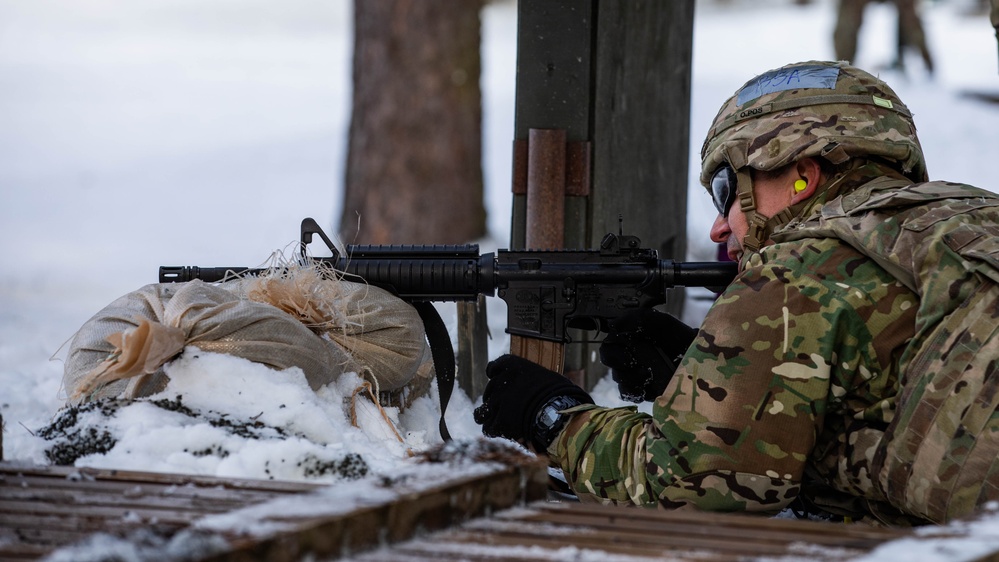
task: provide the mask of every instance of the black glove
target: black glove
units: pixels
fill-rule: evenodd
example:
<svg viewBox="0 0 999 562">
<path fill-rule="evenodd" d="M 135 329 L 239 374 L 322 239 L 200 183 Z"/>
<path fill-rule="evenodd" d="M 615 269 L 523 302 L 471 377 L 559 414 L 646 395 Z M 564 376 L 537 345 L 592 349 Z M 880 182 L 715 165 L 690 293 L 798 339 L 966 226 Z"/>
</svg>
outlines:
<svg viewBox="0 0 999 562">
<path fill-rule="evenodd" d="M 592 398 L 583 390 L 561 375 L 520 357 L 506 354 L 487 364 L 486 374 L 489 380 L 483 392 L 483 404 L 474 411 L 475 422 L 483 426 L 483 434 L 492 437 L 501 437 L 521 441 L 530 440 L 537 451 L 545 451 L 561 426 L 565 420 L 537 419 L 543 408 L 551 403 L 560 410 L 579 404 L 593 404 Z"/>
<path fill-rule="evenodd" d="M 671 315 L 651 309 L 641 309 L 625 316 L 613 323 L 599 350 L 601 362 L 611 369 L 613 379 L 618 385 L 621 399 L 633 402 L 652 401 L 662 394 L 673 375 L 680 361 L 697 334 L 697 330 L 688 326 Z"/>
</svg>

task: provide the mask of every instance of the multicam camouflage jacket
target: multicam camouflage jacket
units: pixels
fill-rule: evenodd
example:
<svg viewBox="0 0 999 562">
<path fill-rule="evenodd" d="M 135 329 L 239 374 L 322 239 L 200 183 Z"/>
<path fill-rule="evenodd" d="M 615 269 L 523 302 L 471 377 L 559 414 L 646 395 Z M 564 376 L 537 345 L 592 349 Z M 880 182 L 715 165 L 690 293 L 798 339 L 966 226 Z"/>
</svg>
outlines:
<svg viewBox="0 0 999 562">
<path fill-rule="evenodd" d="M 999 499 L 999 368 L 999 196 L 966 185 L 938 182 L 911 185 L 899 177 L 867 178 L 856 188 L 828 202 L 819 202 L 774 236 L 775 243 L 744 259 L 741 273 L 718 299 L 650 417 L 631 408 L 580 407 L 548 451 L 581 499 L 669 508 L 695 507 L 703 510 L 778 512 L 799 496 L 834 513 L 874 515 L 886 522 L 940 522 L 967 514 L 986 501 Z"/>
</svg>

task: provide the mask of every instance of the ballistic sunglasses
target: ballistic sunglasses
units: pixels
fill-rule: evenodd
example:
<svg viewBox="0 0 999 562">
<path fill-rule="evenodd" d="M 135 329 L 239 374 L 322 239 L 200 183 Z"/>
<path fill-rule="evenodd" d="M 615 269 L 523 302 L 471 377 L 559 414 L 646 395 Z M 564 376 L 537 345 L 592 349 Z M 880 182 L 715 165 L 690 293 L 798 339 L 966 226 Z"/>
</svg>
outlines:
<svg viewBox="0 0 999 562">
<path fill-rule="evenodd" d="M 721 216 L 727 218 L 730 209 L 736 197 L 737 189 L 737 174 L 729 164 L 724 164 L 713 173 L 710 182 L 710 189 L 714 205 Z"/>
</svg>

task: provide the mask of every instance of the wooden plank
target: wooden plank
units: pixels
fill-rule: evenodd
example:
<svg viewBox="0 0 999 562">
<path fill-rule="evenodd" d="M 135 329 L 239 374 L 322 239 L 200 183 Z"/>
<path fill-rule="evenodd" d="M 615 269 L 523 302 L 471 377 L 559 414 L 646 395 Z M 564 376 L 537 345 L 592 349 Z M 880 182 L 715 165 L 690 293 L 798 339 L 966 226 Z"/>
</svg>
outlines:
<svg viewBox="0 0 999 562">
<path fill-rule="evenodd" d="M 188 475 L 83 468 L 0 463 L 0 560 L 34 560 L 55 549 L 81 540 L 96 531 L 121 536 L 140 528 L 155 528 L 160 532 L 170 534 L 209 514 L 221 513 L 281 496 L 306 492 L 322 486 L 314 483 L 280 482 L 246 479 L 227 479 Z"/>
<path fill-rule="evenodd" d="M 215 493 L 203 495 L 195 494 L 183 495 L 170 493 L 148 487 L 131 487 L 119 490 L 104 488 L 92 489 L 53 488 L 36 485 L 32 487 L 7 489 L 3 491 L 3 501 L 32 501 L 67 504 L 76 504 L 85 499 L 87 505 L 100 506 L 128 506 L 143 505 L 151 508 L 170 509 L 189 509 L 211 511 L 223 511 L 249 503 L 264 501 L 272 496 L 256 493 L 246 495 L 222 494 Z"/>
<path fill-rule="evenodd" d="M 816 561 L 841 560 L 859 556 L 894 539 L 911 536 L 908 530 L 693 511 L 666 511 L 607 505 L 537 501 L 546 496 L 547 472 L 543 462 L 518 457 L 494 469 L 439 480 L 434 484 L 400 475 L 384 485 L 369 481 L 356 487 L 358 501 L 324 507 L 340 493 L 320 490 L 278 491 L 266 502 L 258 502 L 265 483 L 251 484 L 246 511 L 232 511 L 242 491 L 226 488 L 224 479 L 200 478 L 205 490 L 230 493 L 224 508 L 209 506 L 196 494 L 181 500 L 142 493 L 125 494 L 135 486 L 163 491 L 169 487 L 153 483 L 159 478 L 148 474 L 130 475 L 125 482 L 114 481 L 115 475 L 103 474 L 100 480 L 69 480 L 58 471 L 22 469 L 17 478 L 8 476 L 0 485 L 0 560 L 31 560 L 99 531 L 130 540 L 136 530 L 155 529 L 168 538 L 184 527 L 214 534 L 229 543 L 228 551 L 204 556 L 206 562 L 295 561 L 310 557 L 325 560 L 343 557 L 359 560 L 440 561 L 453 560 L 542 560 L 577 558 L 613 558 L 724 561 L 791 556 Z M 207 525 L 203 517 L 221 512 L 224 524 Z M 68 484 L 86 485 L 72 500 Z M 166 482 L 186 481 L 181 475 L 165 475 Z M 88 504 L 89 495 L 100 498 L 105 505 Z M 258 529 L 251 534 L 240 534 L 242 529 Z"/>
<path fill-rule="evenodd" d="M 40 546 L 45 546 L 52 547 L 80 540 L 91 533 L 78 531 L 71 529 L 55 529 L 40 527 L 36 527 L 26 528 L 20 525 L 16 530 L 19 543 Z"/>
<path fill-rule="evenodd" d="M 51 549 L 46 547 L 21 543 L 0 543 L 0 561 L 10 561 L 35 560 L 47 554 Z"/>
<path fill-rule="evenodd" d="M 0 537 L 4 538 L 0 559 L 32 559 L 80 540 L 95 532 L 110 533 L 128 542 L 131 531 L 152 525 L 167 536 L 211 514 L 223 514 L 247 505 L 265 505 L 267 500 L 295 494 L 308 504 L 308 493 L 323 485 L 213 478 L 127 471 L 28 466 L 0 463 Z M 546 495 L 547 472 L 542 461 L 530 460 L 518 452 L 513 466 L 477 476 L 453 479 L 392 501 L 347 512 L 331 517 L 297 516 L 261 507 L 267 521 L 286 525 L 272 536 L 239 536 L 231 532 L 217 531 L 231 543 L 232 551 L 208 559 L 229 560 L 296 560 L 301 553 L 331 555 L 365 549 L 386 540 L 401 541 L 421 530 L 446 527 L 469 518 Z M 510 454 L 504 448 L 494 460 Z M 327 502 L 326 498 L 316 496 L 315 502 Z M 486 459 L 495 451 L 485 450 Z M 405 488 L 405 477 L 398 482 Z"/>
<path fill-rule="evenodd" d="M 573 531 L 560 535 L 539 532 L 539 527 L 524 526 L 519 532 L 508 527 L 485 534 L 481 531 L 449 537 L 455 542 L 497 545 L 517 545 L 529 544 L 555 550 L 567 546 L 571 546 L 583 549 L 641 556 L 653 556 L 657 553 L 677 551 L 698 551 L 733 554 L 747 556 L 775 556 L 787 552 L 787 542 L 771 542 L 741 541 L 733 542 L 705 536 L 692 537 L 672 534 L 668 528 L 654 533 L 647 530 L 643 532 L 620 528 L 604 530 L 580 527 Z"/>
<path fill-rule="evenodd" d="M 71 531 L 83 534 L 87 534 L 104 530 L 110 530 L 118 528 L 130 528 L 138 524 L 148 524 L 130 518 L 128 513 L 119 513 L 120 517 L 111 519 L 103 517 L 89 517 L 84 515 L 45 513 L 12 513 L 7 511 L 0 513 L 0 528 L 23 530 L 24 529 L 40 529 L 62 531 Z"/>
<path fill-rule="evenodd" d="M 268 535 L 231 541 L 232 550 L 204 559 L 215 562 L 239 562 L 255 560 L 266 560 L 274 562 L 298 560 L 308 556 L 321 557 L 353 556 L 382 544 L 404 541 L 419 533 L 450 527 L 463 521 L 544 497 L 547 489 L 547 470 L 543 462 L 533 462 L 508 466 L 483 475 L 461 477 L 428 488 L 402 494 L 393 500 L 359 507 L 347 513 L 303 519 L 287 515 L 262 519 L 259 523 L 284 521 L 290 527 Z"/>
<path fill-rule="evenodd" d="M 125 505 L 115 506 L 91 506 L 81 503 L 68 504 L 53 502 L 29 501 L 31 502 L 1 501 L 0 508 L 7 514 L 27 514 L 32 515 L 51 514 L 57 516 L 78 516 L 109 519 L 119 518 L 129 513 L 146 520 L 153 520 L 170 524 L 175 523 L 186 523 L 206 514 L 221 511 L 214 509 L 161 509 L 139 505 L 129 506 Z"/>
<path fill-rule="evenodd" d="M 565 556 L 577 549 L 580 557 L 626 556 L 638 559 L 704 560 L 731 561 L 759 557 L 799 556 L 811 560 L 840 560 L 861 555 L 888 541 L 909 535 L 909 530 L 874 528 L 866 526 L 771 518 L 759 516 L 680 511 L 666 511 L 588 504 L 535 502 L 527 508 L 502 511 L 491 518 L 469 521 L 458 527 L 388 547 L 357 558 L 361 560 L 539 560 Z"/>
<path fill-rule="evenodd" d="M 669 530 L 671 534 L 702 535 L 722 539 L 730 537 L 742 540 L 782 540 L 790 532 L 804 540 L 818 544 L 830 544 L 845 541 L 855 541 L 865 546 L 904 536 L 908 531 L 901 529 L 880 528 L 864 525 L 836 524 L 807 520 L 783 519 L 745 514 L 722 514 L 687 510 L 681 511 L 641 510 L 620 506 L 607 506 L 596 504 L 577 504 L 570 509 L 564 504 L 551 504 L 546 506 L 539 506 L 536 514 L 523 516 L 519 519 L 570 524 L 584 524 L 593 526 L 614 528 L 622 526 L 641 531 Z M 831 527 L 835 527 L 836 533 L 830 534 Z"/>
<path fill-rule="evenodd" d="M 112 469 L 102 469 L 96 468 L 34 465 L 26 466 L 22 464 L 0 462 L 0 476 L 11 475 L 36 475 L 59 476 L 72 480 L 112 480 L 119 483 L 129 482 L 168 485 L 190 485 L 243 490 L 262 490 L 270 493 L 277 492 L 298 492 L 312 490 L 323 485 L 315 483 L 237 478 L 227 477 L 223 478 L 172 473 L 146 472 Z"/>
<path fill-rule="evenodd" d="M 208 488 L 140 485 L 110 486 L 105 483 L 83 483 L 43 482 L 35 480 L 22 487 L 1 488 L 5 498 L 12 499 L 49 498 L 53 499 L 64 498 L 70 502 L 75 495 L 86 494 L 94 503 L 111 505 L 124 502 L 135 503 L 143 500 L 162 504 L 191 505 L 206 504 L 244 504 L 248 502 L 261 501 L 274 497 L 275 493 L 266 493 L 262 491 L 236 491 L 223 488 Z"/>
</svg>

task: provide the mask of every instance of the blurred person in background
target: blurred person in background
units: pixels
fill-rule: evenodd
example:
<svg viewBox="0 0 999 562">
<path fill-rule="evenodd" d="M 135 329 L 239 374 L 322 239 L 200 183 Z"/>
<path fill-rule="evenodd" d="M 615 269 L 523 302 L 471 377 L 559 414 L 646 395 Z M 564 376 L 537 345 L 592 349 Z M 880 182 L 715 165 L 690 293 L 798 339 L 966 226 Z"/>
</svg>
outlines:
<svg viewBox="0 0 999 562">
<path fill-rule="evenodd" d="M 991 10 L 990 19 L 996 33 L 997 45 L 999 47 L 999 0 L 991 0 Z"/>
<path fill-rule="evenodd" d="M 897 10 L 896 60 L 890 63 L 890 67 L 905 71 L 904 53 L 910 48 L 918 51 L 929 74 L 934 72 L 934 62 L 928 47 L 923 25 L 917 10 L 916 0 L 891 0 Z M 833 42 L 836 59 L 855 63 L 859 33 L 863 23 L 865 9 L 872 0 L 840 0 L 833 35 Z"/>
</svg>

